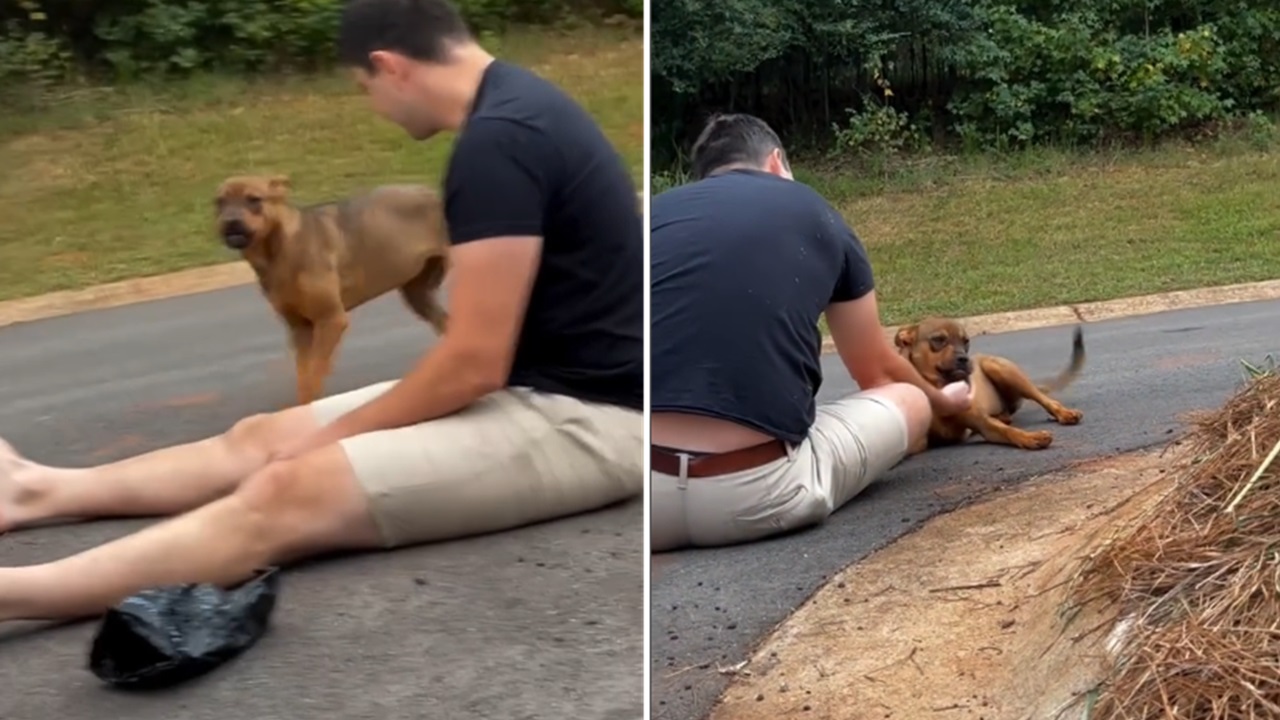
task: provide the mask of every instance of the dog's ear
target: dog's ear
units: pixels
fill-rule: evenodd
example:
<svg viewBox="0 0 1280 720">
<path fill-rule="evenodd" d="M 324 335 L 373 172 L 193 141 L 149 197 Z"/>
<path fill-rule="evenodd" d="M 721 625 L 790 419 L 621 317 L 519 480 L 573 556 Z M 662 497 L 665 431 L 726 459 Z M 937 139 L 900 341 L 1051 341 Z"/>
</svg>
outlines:
<svg viewBox="0 0 1280 720">
<path fill-rule="evenodd" d="M 268 179 L 268 189 L 272 197 L 279 199 L 285 198 L 291 188 L 291 183 L 290 178 L 286 175 L 276 175 Z"/>
<path fill-rule="evenodd" d="M 895 345 L 900 349 L 907 349 L 913 346 L 916 342 L 918 335 L 918 325 L 901 326 L 895 335 Z"/>
</svg>

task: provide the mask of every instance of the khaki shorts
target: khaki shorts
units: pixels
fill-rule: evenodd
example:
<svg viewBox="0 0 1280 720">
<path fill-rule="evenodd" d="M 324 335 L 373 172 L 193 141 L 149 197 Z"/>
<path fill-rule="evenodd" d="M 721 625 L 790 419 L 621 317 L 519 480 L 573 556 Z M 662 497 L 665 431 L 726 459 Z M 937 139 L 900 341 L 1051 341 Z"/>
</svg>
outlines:
<svg viewBox="0 0 1280 720">
<path fill-rule="evenodd" d="M 654 472 L 650 475 L 650 511 L 651 551 L 660 552 L 691 546 L 719 546 L 750 541 L 820 523 L 904 458 L 908 447 L 907 422 L 902 412 L 883 398 L 856 393 L 843 399 L 819 405 L 808 437 L 786 457 L 757 468 L 716 477 L 686 479 Z"/>
<path fill-rule="evenodd" d="M 522 388 L 509 388 L 487 396 L 454 415 L 415 425 L 347 438 L 340 443 L 368 500 L 371 511 L 387 548 L 505 530 L 597 509 L 643 494 L 643 414 L 638 411 Z M 311 407 L 324 425 L 384 392 L 394 384 L 392 380 L 316 401 Z"/>
</svg>

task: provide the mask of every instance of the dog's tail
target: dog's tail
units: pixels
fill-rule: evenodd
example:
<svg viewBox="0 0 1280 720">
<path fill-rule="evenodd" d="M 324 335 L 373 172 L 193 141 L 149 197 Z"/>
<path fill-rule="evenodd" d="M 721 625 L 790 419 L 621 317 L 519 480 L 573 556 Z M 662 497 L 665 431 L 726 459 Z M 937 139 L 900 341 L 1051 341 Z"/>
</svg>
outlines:
<svg viewBox="0 0 1280 720">
<path fill-rule="evenodd" d="M 1069 364 L 1057 377 L 1039 384 L 1040 389 L 1044 392 L 1050 394 L 1060 391 L 1072 383 L 1079 375 L 1084 365 L 1086 358 L 1081 325 L 1077 325 L 1074 331 L 1071 356 Z"/>
</svg>

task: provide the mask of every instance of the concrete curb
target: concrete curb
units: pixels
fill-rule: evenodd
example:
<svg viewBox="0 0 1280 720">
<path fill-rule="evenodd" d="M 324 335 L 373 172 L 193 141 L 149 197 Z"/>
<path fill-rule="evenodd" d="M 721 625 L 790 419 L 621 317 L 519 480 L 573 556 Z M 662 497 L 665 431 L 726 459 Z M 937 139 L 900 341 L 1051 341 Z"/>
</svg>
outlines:
<svg viewBox="0 0 1280 720">
<path fill-rule="evenodd" d="M 13 324 L 36 321 L 85 311 L 112 308 L 140 302 L 170 298 L 250 284 L 257 281 L 250 267 L 243 261 L 237 260 L 216 265 L 194 268 L 169 274 L 138 278 L 100 285 L 80 290 L 54 292 L 49 294 L 0 302 L 0 328 Z M 645 212 L 645 193 L 641 192 L 637 194 L 640 212 Z"/>
<path fill-rule="evenodd" d="M 251 284 L 257 281 L 248 265 L 240 261 L 191 269 L 169 274 L 128 280 L 92 287 L 0 302 L 0 327 L 51 318 L 91 310 L 98 310 Z M 1280 279 L 1259 282 L 1181 291 L 1112 300 L 982 315 L 962 319 L 972 335 L 984 335 L 1142 315 L 1165 311 L 1263 300 L 1280 299 Z M 835 352 L 834 344 L 828 338 L 823 345 L 823 353 Z M 886 328 L 891 337 L 897 327 Z"/>
<path fill-rule="evenodd" d="M 975 336 L 1099 321 L 1144 315 L 1167 311 L 1256 301 L 1280 299 L 1280 279 L 1259 282 L 1188 290 L 1112 300 L 999 313 L 962 318 L 970 334 Z M 823 343 L 823 353 L 834 353 L 836 348 L 828 337 Z M 891 339 L 898 327 L 885 328 L 887 334 Z"/>
<path fill-rule="evenodd" d="M 36 321 L 91 310 L 97 310 L 227 288 L 256 282 L 255 274 L 246 263 L 238 261 L 229 263 L 191 269 L 169 274 L 133 279 L 96 286 L 80 290 L 54 292 L 49 294 L 0 302 L 0 328 L 13 324 Z"/>
</svg>

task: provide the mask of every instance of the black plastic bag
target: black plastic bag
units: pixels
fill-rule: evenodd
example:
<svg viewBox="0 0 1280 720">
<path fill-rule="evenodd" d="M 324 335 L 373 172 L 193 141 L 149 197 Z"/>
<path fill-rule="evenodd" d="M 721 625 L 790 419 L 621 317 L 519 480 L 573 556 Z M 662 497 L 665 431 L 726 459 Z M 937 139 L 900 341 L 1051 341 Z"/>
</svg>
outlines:
<svg viewBox="0 0 1280 720">
<path fill-rule="evenodd" d="M 225 590 L 210 584 L 192 584 L 149 589 L 127 598 L 106 613 L 92 643 L 88 667 L 100 679 L 115 686 L 132 689 L 151 689 L 171 686 L 204 674 L 238 655 L 256 643 L 264 633 L 276 602 L 279 584 L 279 569 L 268 568 L 235 589 Z"/>
</svg>

